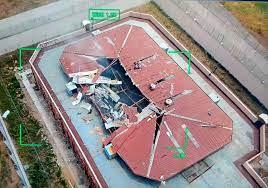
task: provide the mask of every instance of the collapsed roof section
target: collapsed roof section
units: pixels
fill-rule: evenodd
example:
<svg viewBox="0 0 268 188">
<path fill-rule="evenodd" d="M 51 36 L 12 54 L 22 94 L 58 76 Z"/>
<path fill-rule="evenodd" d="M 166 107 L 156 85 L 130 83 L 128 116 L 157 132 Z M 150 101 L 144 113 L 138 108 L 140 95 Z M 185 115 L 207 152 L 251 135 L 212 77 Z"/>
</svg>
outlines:
<svg viewBox="0 0 268 188">
<path fill-rule="evenodd" d="M 96 36 L 91 36 L 74 44 L 67 46 L 64 50 L 61 62 L 64 70 L 68 74 L 68 70 L 77 70 L 80 64 L 91 64 L 83 66 L 85 69 L 79 71 L 84 72 L 100 70 L 99 76 L 115 63 L 119 63 L 124 69 L 124 74 L 128 76 L 131 80 L 132 84 L 136 86 L 142 94 L 142 98 L 146 98 L 150 103 L 139 114 L 133 106 L 123 106 L 124 112 L 130 120 L 127 124 L 122 126 L 111 134 L 111 136 L 104 141 L 104 145 L 112 143 L 114 149 L 117 153 L 127 164 L 135 174 L 159 181 L 165 180 L 171 177 L 216 151 L 231 141 L 232 129 L 232 121 L 194 82 L 159 46 L 142 28 L 128 25 L 124 25 L 99 34 Z M 117 60 L 102 68 L 99 63 L 94 69 L 92 61 L 85 60 L 86 56 L 98 58 L 104 57 Z M 189 142 L 187 146 L 183 151 L 177 148 L 184 146 L 185 137 L 189 137 Z M 187 156 L 183 158 L 175 158 L 176 152 Z M 174 150 L 168 150 L 167 147 L 174 147 Z M 69 73 L 73 73 L 76 71 L 70 71 Z M 120 80 L 123 84 L 125 80 Z"/>
</svg>

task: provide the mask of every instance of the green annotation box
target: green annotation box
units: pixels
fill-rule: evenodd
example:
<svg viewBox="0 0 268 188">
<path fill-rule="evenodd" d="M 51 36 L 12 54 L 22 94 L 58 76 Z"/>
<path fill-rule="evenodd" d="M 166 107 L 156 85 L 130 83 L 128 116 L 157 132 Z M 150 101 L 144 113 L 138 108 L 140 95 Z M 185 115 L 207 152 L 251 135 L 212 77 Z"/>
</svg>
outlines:
<svg viewBox="0 0 268 188">
<path fill-rule="evenodd" d="M 187 73 L 190 74 L 191 72 L 191 66 L 192 56 L 191 51 L 183 50 L 181 51 L 177 50 L 173 50 L 171 51 L 167 51 L 168 54 L 176 54 L 180 55 L 181 54 L 185 54 L 187 56 L 188 60 L 188 68 Z"/>
<path fill-rule="evenodd" d="M 89 8 L 88 11 L 88 20 L 97 21 L 111 20 L 114 21 L 120 20 L 120 9 L 100 9 L 102 8 L 97 9 L 93 8 Z"/>
<path fill-rule="evenodd" d="M 188 137 L 189 132 L 190 132 L 188 127 L 186 127 L 184 131 L 185 133 L 184 142 L 183 147 L 179 147 L 177 148 L 174 146 L 167 146 L 166 149 L 172 151 L 172 150 L 176 152 L 173 154 L 173 158 L 182 158 L 180 159 L 186 158 L 186 153 L 185 153 L 189 143 L 188 139 L 189 135 Z"/>
<path fill-rule="evenodd" d="M 23 124 L 20 124 L 19 127 L 19 145 L 23 147 L 40 147 L 41 145 L 42 144 L 30 143 L 31 144 L 27 143 L 23 143 L 22 137 L 23 133 Z"/>
<path fill-rule="evenodd" d="M 18 69 L 21 71 L 23 68 L 23 55 L 24 51 L 33 51 L 38 50 L 39 51 L 42 49 L 40 48 L 19 48 L 18 51 L 19 51 L 18 54 L 19 52 L 18 57 L 19 55 Z"/>
</svg>

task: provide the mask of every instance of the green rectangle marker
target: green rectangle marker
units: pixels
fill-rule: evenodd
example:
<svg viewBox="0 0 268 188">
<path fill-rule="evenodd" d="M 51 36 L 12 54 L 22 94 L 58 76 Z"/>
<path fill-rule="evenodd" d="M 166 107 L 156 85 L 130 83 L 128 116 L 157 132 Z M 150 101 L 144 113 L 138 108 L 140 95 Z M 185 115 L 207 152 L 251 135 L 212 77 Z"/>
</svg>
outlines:
<svg viewBox="0 0 268 188">
<path fill-rule="evenodd" d="M 23 127 L 23 124 L 20 124 L 19 127 L 19 145 L 23 147 L 39 147 L 42 145 L 40 144 L 34 144 L 36 143 L 27 144 L 23 143 L 22 138 L 22 133 L 23 135 L 22 131 Z"/>
<path fill-rule="evenodd" d="M 19 50 L 19 60 L 18 64 L 19 63 L 18 68 L 21 72 L 22 69 L 23 63 L 23 52 L 26 51 L 33 51 L 38 50 L 38 51 L 42 49 L 40 48 L 21 48 L 17 49 Z"/>
<path fill-rule="evenodd" d="M 188 68 L 187 72 L 189 75 L 191 71 L 189 70 L 191 70 L 190 67 L 192 59 L 191 51 L 184 50 L 180 51 L 178 50 L 174 50 L 168 51 L 167 49 L 167 53 L 170 54 L 176 54 L 180 55 L 181 54 L 185 54 L 187 56 L 188 60 Z"/>
<path fill-rule="evenodd" d="M 189 132 L 189 128 L 187 126 L 184 131 L 185 133 L 183 148 L 179 147 L 177 148 L 174 146 L 167 146 L 166 148 L 169 150 L 173 150 L 176 152 L 173 155 L 174 158 L 181 158 L 181 159 L 186 157 L 186 153 L 185 152 L 187 148 L 189 143 L 188 140 L 189 134 L 188 136 Z"/>
<path fill-rule="evenodd" d="M 115 21 L 120 20 L 120 9 L 100 9 L 102 8 L 97 9 L 93 8 L 89 8 L 88 11 L 88 20 L 99 21 L 110 20 Z"/>
</svg>

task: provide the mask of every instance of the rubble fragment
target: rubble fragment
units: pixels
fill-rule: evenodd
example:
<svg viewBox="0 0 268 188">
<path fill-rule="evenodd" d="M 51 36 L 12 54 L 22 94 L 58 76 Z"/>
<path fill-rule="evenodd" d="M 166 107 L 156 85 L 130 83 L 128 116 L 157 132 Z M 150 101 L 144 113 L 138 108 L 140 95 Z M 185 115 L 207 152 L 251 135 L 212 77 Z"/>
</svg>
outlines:
<svg viewBox="0 0 268 188">
<path fill-rule="evenodd" d="M 72 106 L 73 104 L 74 106 L 79 104 L 82 98 L 82 94 L 83 93 L 79 92 L 75 101 L 72 102 Z"/>
<path fill-rule="evenodd" d="M 72 82 L 70 82 L 66 84 L 66 91 L 68 94 L 68 95 L 72 96 L 73 94 L 77 92 L 77 86 Z"/>
</svg>

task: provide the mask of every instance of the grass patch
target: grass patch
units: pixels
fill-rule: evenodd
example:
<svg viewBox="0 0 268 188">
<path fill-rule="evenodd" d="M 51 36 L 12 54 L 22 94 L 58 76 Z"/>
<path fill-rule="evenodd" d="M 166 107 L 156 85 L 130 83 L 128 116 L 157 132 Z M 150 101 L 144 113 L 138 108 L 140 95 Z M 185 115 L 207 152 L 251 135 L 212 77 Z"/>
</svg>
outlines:
<svg viewBox="0 0 268 188">
<path fill-rule="evenodd" d="M 268 37 L 268 3 L 262 2 L 225 2 L 224 5 L 240 22 L 243 26 L 247 28 L 254 34 L 267 39 Z"/>
<path fill-rule="evenodd" d="M 257 115 L 264 112 L 268 112 L 266 108 L 242 85 L 218 62 L 216 61 L 200 46 L 173 20 L 167 15 L 154 3 L 149 3 L 133 9 L 135 11 L 150 14 L 156 18 L 162 25 L 166 27 L 173 36 L 178 40 L 201 62 L 205 65 L 208 69 L 213 70 L 216 65 L 217 69 L 214 74 L 216 74 L 219 79 L 232 90 L 234 94 L 238 96 L 243 103 L 244 103 Z"/>
<path fill-rule="evenodd" d="M 264 16 L 268 16 L 267 13 L 268 15 L 268 3 L 266 2 L 255 2 L 256 7 L 257 7 L 262 11 L 264 11 L 262 12 L 266 15 Z"/>
<path fill-rule="evenodd" d="M 27 106 L 21 100 L 24 96 L 20 84 L 16 78 L 15 75 L 18 65 L 18 52 L 13 52 L 0 57 L 0 107 L 1 111 L 10 110 L 11 112 L 7 119 L 7 127 L 11 136 L 15 142 L 18 153 L 24 165 L 28 166 L 27 172 L 32 188 L 53 187 L 68 187 L 62 176 L 60 167 L 57 163 L 55 154 L 53 152 L 51 144 L 48 142 L 40 124 L 31 114 Z M 23 147 L 19 146 L 19 124 L 24 123 L 23 138 L 23 143 L 38 143 L 42 144 L 41 147 Z M 31 52 L 25 53 L 23 57 L 25 63 L 29 59 Z"/>
</svg>

